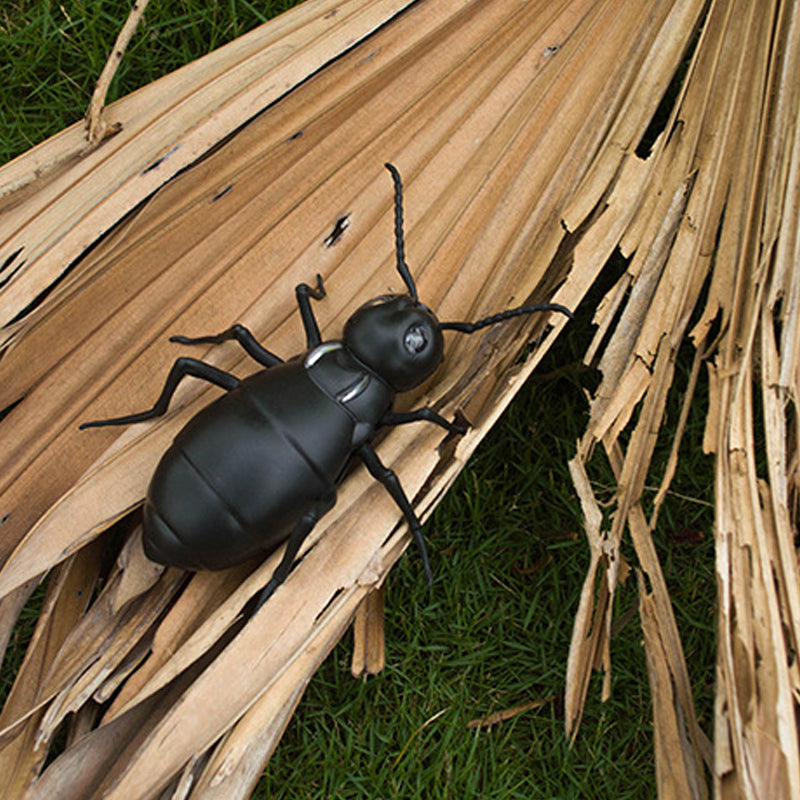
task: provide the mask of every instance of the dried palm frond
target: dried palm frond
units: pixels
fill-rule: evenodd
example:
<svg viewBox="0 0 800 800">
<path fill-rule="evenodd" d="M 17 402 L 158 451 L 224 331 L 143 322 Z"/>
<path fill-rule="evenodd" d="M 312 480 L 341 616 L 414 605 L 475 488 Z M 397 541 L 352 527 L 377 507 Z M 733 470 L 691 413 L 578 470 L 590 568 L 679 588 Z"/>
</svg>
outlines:
<svg viewBox="0 0 800 800">
<path fill-rule="evenodd" d="M 422 299 L 443 318 L 473 319 L 530 299 L 577 306 L 616 247 L 631 258 L 627 270 L 597 310 L 598 336 L 587 354 L 604 373 L 571 471 L 583 509 L 592 557 L 568 658 L 567 733 L 576 734 L 593 667 L 611 668 L 610 623 L 615 587 L 624 570 L 623 533 L 629 530 L 639 565 L 640 607 L 654 704 L 656 769 L 661 797 L 706 797 L 705 763 L 721 796 L 793 796 L 800 786 L 795 718 L 798 592 L 796 555 L 798 338 L 797 219 L 798 163 L 798 4 L 686 0 L 483 0 L 471 3 L 310 0 L 249 35 L 109 106 L 102 114 L 115 134 L 91 146 L 81 125 L 68 129 L 0 170 L 0 307 L 3 329 L 1 495 L 3 641 L 35 583 L 52 570 L 38 627 L 0 719 L 0 772 L 9 777 L 7 797 L 150 798 L 171 786 L 179 797 L 246 797 L 277 742 L 311 675 L 360 608 L 381 614 L 380 586 L 408 542 L 393 502 L 362 470 L 343 483 L 338 503 L 313 532 L 288 582 L 249 620 L 240 613 L 265 584 L 280 556 L 215 574 L 154 569 L 140 549 L 136 512 L 154 465 L 181 425 L 214 394 L 198 386 L 183 386 L 166 418 L 127 429 L 77 433 L 77 423 L 146 407 L 174 353 L 169 333 L 205 334 L 241 321 L 282 355 L 299 350 L 292 287 L 322 273 L 329 295 L 317 308 L 324 336 L 334 339 L 353 308 L 395 286 L 390 192 L 382 164 L 396 162 L 405 180 L 408 255 Z M 713 751 L 696 720 L 680 639 L 652 535 L 659 502 L 647 519 L 642 494 L 679 346 L 690 334 L 696 347 L 695 378 L 706 361 L 713 380 L 707 444 L 715 453 L 720 636 L 717 726 Z M 426 518 L 566 322 L 555 316 L 516 322 L 448 342 L 447 362 L 431 382 L 403 401 L 463 415 L 472 425 L 466 437 L 442 444 L 441 430 L 393 429 L 379 447 Z M 610 526 L 605 525 L 588 476 L 600 444 L 619 482 Z M 689 68 L 666 126 L 649 154 L 636 150 L 673 78 L 686 57 Z M 768 471 L 759 475 L 753 447 L 753 385 L 761 384 Z M 110 572 L 102 567 L 103 532 L 115 525 L 129 536 Z M 218 347 L 203 359 L 243 376 L 251 368 L 233 348 Z M 63 753 L 42 771 L 53 736 L 69 713 L 76 732 Z M 369 639 L 358 643 L 355 672 L 382 664 Z"/>
</svg>

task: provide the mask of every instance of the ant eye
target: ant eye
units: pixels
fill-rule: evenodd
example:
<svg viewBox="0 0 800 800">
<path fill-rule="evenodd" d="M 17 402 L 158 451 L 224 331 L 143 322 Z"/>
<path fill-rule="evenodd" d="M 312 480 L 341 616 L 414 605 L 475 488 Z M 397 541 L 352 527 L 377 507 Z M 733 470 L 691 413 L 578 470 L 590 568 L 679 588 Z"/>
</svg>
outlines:
<svg viewBox="0 0 800 800">
<path fill-rule="evenodd" d="M 405 333 L 403 342 L 406 350 L 411 353 L 416 354 L 421 352 L 426 346 L 428 342 L 428 336 L 423 326 L 419 325 L 412 325 Z"/>
</svg>

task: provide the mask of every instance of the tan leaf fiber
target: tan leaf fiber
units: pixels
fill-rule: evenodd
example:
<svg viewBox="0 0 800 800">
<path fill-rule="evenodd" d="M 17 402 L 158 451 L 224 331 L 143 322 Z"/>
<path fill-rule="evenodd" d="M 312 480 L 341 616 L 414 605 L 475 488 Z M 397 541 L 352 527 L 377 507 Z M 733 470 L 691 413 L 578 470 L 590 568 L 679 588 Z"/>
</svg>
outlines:
<svg viewBox="0 0 800 800">
<path fill-rule="evenodd" d="M 19 252 L 0 298 L 0 322 L 4 327 L 25 310 L 26 306 L 96 239 L 173 175 L 349 45 L 374 30 L 408 3 L 400 0 L 351 0 L 343 3 L 330 0 L 316 0 L 300 5 L 268 24 L 105 109 L 105 124 L 123 129 L 98 147 L 87 147 L 83 122 L 77 124 L 4 167 L 0 183 L 0 196 L 5 210 L 0 237 L 3 263 L 13 253 Z M 22 192 L 22 202 L 17 202 L 14 192 Z M 110 188 L 108 175 L 115 176 Z"/>
<path fill-rule="evenodd" d="M 446 106 L 438 107 L 432 100 L 406 111 L 400 126 L 393 87 L 408 83 L 408 76 L 399 76 L 389 43 L 354 76 L 368 85 L 331 118 L 301 125 L 303 137 L 290 139 L 299 126 L 295 113 L 316 114 L 299 93 L 279 115 L 277 106 L 259 119 L 229 149 L 275 147 L 272 164 L 251 154 L 247 181 L 234 175 L 236 188 L 222 199 L 257 216 L 257 224 L 230 217 L 211 202 L 222 174 L 214 165 L 237 163 L 228 151 L 219 151 L 185 179 L 206 183 L 197 208 L 194 191 L 173 184 L 155 197 L 153 211 L 157 219 L 161 208 L 192 210 L 191 216 L 163 227 L 143 250 L 133 250 L 130 234 L 113 260 L 101 248 L 90 257 L 105 266 L 75 299 L 91 334 L 55 365 L 8 417 L 18 435 L 6 454 L 8 490 L 0 502 L 14 511 L 4 528 L 5 543 L 27 530 L 37 517 L 43 520 L 0 577 L 3 592 L 29 573 L 39 574 L 54 558 L 65 557 L 84 535 L 93 536 L 135 505 L 160 453 L 191 412 L 123 433 L 116 451 L 78 481 L 84 471 L 118 433 L 106 430 L 75 436 L 74 425 L 80 420 L 109 414 L 130 403 L 146 406 L 152 401 L 151 385 L 177 351 L 166 339 L 169 332 L 223 329 L 234 318 L 248 325 L 281 354 L 296 351 L 297 323 L 292 287 L 320 271 L 328 280 L 329 296 L 320 308 L 321 325 L 337 335 L 348 308 L 383 290 L 391 273 L 390 196 L 381 173 L 388 149 L 385 136 L 401 137 L 410 149 L 408 159 L 424 157 L 423 144 L 432 140 L 457 147 L 459 159 L 467 159 L 476 147 L 492 156 L 516 131 L 502 125 L 501 102 L 533 110 L 538 97 L 533 90 L 552 73 L 544 63 L 527 95 L 518 97 L 518 81 L 532 66 L 523 60 L 508 74 L 494 67 L 506 84 L 501 92 L 496 83 L 473 85 L 479 69 L 493 61 L 489 45 L 504 49 L 511 33 L 499 3 L 478 18 L 461 13 L 446 31 L 444 59 L 413 60 L 413 75 Z M 420 248 L 441 245 L 436 239 L 455 236 L 463 248 L 463 230 L 451 231 L 451 214 L 427 213 L 438 195 L 459 202 L 477 241 L 486 242 L 517 234 L 518 219 L 528 206 L 520 197 L 496 237 L 478 237 L 491 205 L 509 189 L 501 171 L 485 187 L 475 186 L 471 173 L 454 172 L 462 163 L 446 145 L 428 171 L 420 193 L 410 164 L 404 170 L 408 196 L 408 235 Z M 421 293 L 445 316 L 449 308 L 472 309 L 472 286 L 460 280 L 441 306 L 438 296 L 446 287 L 424 288 L 435 276 L 418 266 Z M 37 327 L 40 335 L 74 343 L 74 313 L 68 303 Z M 517 174 L 515 185 L 534 197 L 546 175 L 531 182 L 535 162 L 519 171 L 519 150 L 508 153 Z M 334 249 L 321 244 L 339 216 L 350 212 L 349 235 Z M 467 60 L 465 29 L 484 40 L 488 23 L 502 24 L 497 34 Z M 394 47 L 415 47 L 414 39 L 403 34 L 411 23 L 406 16 L 384 34 Z M 316 96 L 320 84 L 347 92 L 347 83 L 323 74 L 302 87 Z M 463 124 L 464 104 L 481 99 L 486 106 L 474 126 Z M 233 368 L 242 357 L 223 347 L 209 359 L 224 368 Z M 498 253 L 476 252 L 469 260 L 478 259 L 473 280 L 479 280 Z M 314 139 L 325 133 L 331 156 L 329 178 L 320 167 L 321 152 Z M 336 66 L 350 75 L 365 53 L 355 50 Z M 347 136 L 364 163 L 345 166 Z M 512 273 L 508 283 L 521 287 L 515 297 L 522 302 L 532 288 Z M 20 343 L 5 362 L 12 376 L 16 353 L 24 365 L 27 349 Z M 505 291 L 483 307 L 494 310 L 514 300 Z M 52 505 L 49 522 L 59 538 L 47 536 L 41 511 Z M 176 397 L 175 410 L 180 410 L 184 395 L 197 396 L 199 386 L 189 386 Z M 287 151 L 304 165 L 296 174 L 287 169 Z M 268 277 L 271 264 L 291 265 L 276 277 Z M 442 85 L 440 78 L 458 66 L 458 79 Z M 290 115 L 292 124 L 282 128 L 271 117 Z M 560 90 L 570 89 L 570 75 L 558 75 Z M 573 23 L 573 17 L 555 19 L 553 28 Z M 447 253 L 453 264 L 463 255 L 458 248 Z M 144 284 L 130 285 L 131 269 Z M 527 5 L 516 13 L 542 13 Z M 571 123 L 589 131 L 585 118 Z M 418 263 L 436 255 L 422 250 Z M 128 300 L 115 308 L 114 296 Z M 324 93 L 325 108 L 333 101 Z"/>
<path fill-rule="evenodd" d="M 4 777 L 4 791 L 9 798 L 20 796 L 41 768 L 47 750 L 40 742 L 37 746 L 37 732 L 43 715 L 46 698 L 42 698 L 42 688 L 45 674 L 91 599 L 91 590 L 97 580 L 98 548 L 97 544 L 87 548 L 58 567 L 48 586 L 48 595 L 39 616 L 33 637 L 27 648 L 25 659 L 0 714 L 0 772 Z"/>
<path fill-rule="evenodd" d="M 758 117 L 759 137 L 752 159 L 764 158 L 762 170 L 752 173 L 739 197 L 745 224 L 737 240 L 735 275 L 728 301 L 732 311 L 730 335 L 721 338 L 716 374 L 715 417 L 717 572 L 720 592 L 715 785 L 719 797 L 797 796 L 800 773 L 796 723 L 797 673 L 792 664 L 797 638 L 797 563 L 794 548 L 797 526 L 796 483 L 797 438 L 787 432 L 797 412 L 798 383 L 792 367 L 782 373 L 783 366 L 792 363 L 799 330 L 791 281 L 786 270 L 785 254 L 796 248 L 797 147 L 796 120 L 799 99 L 795 82 L 780 83 L 798 57 L 798 13 L 795 6 L 779 10 L 777 34 L 782 45 L 773 55 L 770 90 L 776 98 L 776 107 L 765 106 Z M 763 425 L 767 476 L 759 475 L 755 431 Z M 762 404 L 760 410 L 754 395 L 759 387 Z M 778 296 L 786 302 L 782 312 Z"/>
<path fill-rule="evenodd" d="M 447 318 L 481 315 L 532 297 L 547 268 L 536 252 L 556 254 L 561 236 L 555 213 L 578 173 L 564 182 L 562 172 L 596 136 L 597 122 L 609 118 L 606 105 L 594 117 L 578 110 L 580 66 L 601 59 L 630 77 L 636 62 L 616 60 L 625 35 L 623 3 L 589 4 L 515 4 L 494 0 L 477 15 L 442 3 L 427 3 L 352 52 L 260 117 L 224 148 L 162 190 L 83 261 L 68 294 L 48 308 L 7 353 L 4 366 L 21 368 L 10 398 L 28 392 L 7 420 L 21 435 L 9 454 L 8 498 L 25 496 L 25 514 L 41 502 L 47 509 L 3 572 L 10 585 L 69 554 L 136 505 L 157 456 L 199 399 L 196 386 L 176 397 L 175 417 L 135 430 L 103 433 L 67 462 L 58 446 L 75 441 L 74 423 L 149 399 L 145 390 L 163 371 L 175 349 L 162 343 L 168 332 L 224 328 L 232 317 L 249 325 L 277 351 L 291 354 L 298 344 L 292 287 L 321 271 L 330 295 L 318 308 L 323 330 L 337 331 L 353 305 L 392 286 L 391 190 L 381 164 L 387 157 L 399 162 L 406 184 L 408 242 L 421 294 Z M 137 672 L 128 673 L 138 645 L 130 642 L 125 656 L 106 638 L 107 664 L 85 673 L 48 712 L 53 723 L 75 702 L 119 686 L 119 697 L 100 725 L 115 725 L 220 646 L 229 654 L 180 702 L 165 706 L 145 744 L 124 750 L 106 781 L 120 794 L 155 791 L 182 774 L 184 789 L 202 762 L 195 760 L 244 715 L 264 690 L 264 672 L 250 668 L 250 681 L 232 681 L 226 666 L 247 647 L 249 625 L 238 631 L 237 615 L 274 566 L 274 558 L 227 601 L 219 595 L 205 609 L 179 601 L 154 631 L 136 632 L 152 638 L 152 654 Z M 434 403 L 446 392 L 451 409 L 460 404 L 478 427 L 458 447 L 471 452 L 482 434 L 481 420 L 493 421 L 524 378 L 484 386 L 485 374 L 504 375 L 531 333 L 544 334 L 543 319 L 508 327 L 518 340 L 513 349 L 500 348 L 497 334 L 460 344 L 460 367 L 416 400 Z M 369 536 L 343 528 L 358 546 L 358 561 L 340 561 L 343 574 L 325 560 L 332 583 L 309 596 L 304 577 L 297 596 L 313 602 L 304 619 L 315 619 L 339 587 L 368 574 L 377 582 L 393 560 L 375 560 L 375 550 L 397 522 L 397 511 L 380 487 L 354 478 L 343 488 L 336 514 L 312 536 L 293 580 L 315 573 L 323 553 L 346 553 L 334 533 L 358 502 L 382 506 L 386 522 Z M 435 450 L 438 432 L 394 431 L 381 446 L 381 455 L 395 466 L 410 494 L 423 487 L 436 499 L 463 463 L 452 449 L 444 465 Z M 46 786 L 69 780 L 72 761 L 68 756 L 50 766 Z M 351 222 L 337 247 L 325 247 L 324 239 L 343 213 Z M 241 360 L 233 348 L 221 348 L 210 360 L 237 370 Z M 545 284 L 551 292 L 567 272 L 567 261 L 554 264 Z M 283 644 L 267 666 L 280 673 L 294 646 Z M 553 40 L 565 42 L 559 53 L 575 60 L 555 60 L 547 47 Z M 24 514 L 15 512 L 9 533 L 26 530 Z M 463 266 L 468 279 L 448 277 L 447 264 Z M 55 413 L 50 431 L 40 427 L 46 407 Z M 591 91 L 605 86 L 602 74 L 591 71 Z M 542 190 L 558 176 L 563 182 L 557 192 Z M 556 228 L 538 243 L 547 218 Z M 299 624 L 295 648 L 302 651 L 304 626 Z M 34 344 L 52 339 L 61 353 Z M 566 141 L 556 132 L 565 126 L 573 132 Z M 219 697 L 216 714 L 208 697 Z M 480 281 L 488 285 L 478 303 Z M 539 221 L 527 222 L 533 208 Z"/>
<path fill-rule="evenodd" d="M 177 352 L 167 335 L 212 333 L 241 320 L 282 356 L 299 351 L 294 285 L 322 273 L 329 296 L 315 306 L 325 337 L 334 337 L 359 302 L 398 288 L 391 237 L 391 192 L 382 162 L 396 162 L 405 179 L 407 255 L 423 299 L 445 319 L 474 319 L 520 302 L 552 299 L 576 307 L 615 248 L 631 259 L 597 313 L 598 333 L 587 355 L 604 371 L 585 434 L 570 467 L 586 520 L 591 557 L 567 665 L 567 727 L 576 736 L 593 668 L 604 669 L 603 695 L 613 692 L 611 618 L 616 583 L 625 575 L 629 532 L 640 575 L 640 606 L 654 711 L 656 773 L 661 797 L 706 797 L 705 763 L 720 797 L 796 796 L 798 780 L 797 697 L 798 579 L 794 543 L 798 497 L 798 140 L 798 6 L 791 2 L 606 0 L 421 2 L 409 5 L 350 0 L 332 23 L 325 2 L 310 2 L 234 44 L 106 110 L 124 129 L 92 151 L 69 131 L 2 170 L 4 220 L 32 237 L 1 279 L 29 258 L 0 296 L 6 319 L 25 315 L 4 331 L 0 408 L 21 401 L 2 422 L 0 594 L 19 592 L 56 563 L 85 556 L 89 543 L 139 504 L 153 466 L 179 427 L 215 393 L 187 383 L 164 420 L 124 430 L 76 434 L 77 422 L 147 407 Z M 165 592 L 129 544 L 103 600 L 74 630 L 103 617 L 94 637 L 47 655 L 48 678 L 38 700 L 20 689 L 7 737 L 47 736 L 66 710 L 75 710 L 83 734 L 37 779 L 41 763 L 22 751 L 19 773 L 31 796 L 152 798 L 165 788 L 178 797 L 246 797 L 318 663 L 408 543 L 394 504 L 361 470 L 343 484 L 338 505 L 310 537 L 288 582 L 251 620 L 240 615 L 281 556 L 220 575 L 173 576 L 185 589 Z M 720 645 L 716 732 L 713 750 L 697 722 L 679 633 L 645 508 L 649 463 L 657 447 L 678 348 L 692 337 L 712 375 L 706 445 L 715 452 Z M 426 517 L 566 320 L 555 316 L 511 323 L 474 337 L 448 337 L 448 359 L 437 377 L 402 404 L 428 404 L 473 423 L 467 437 L 443 442 L 441 431 L 395 429 L 378 446 Z M 645 158 L 634 150 L 695 34 L 694 52 L 667 126 Z M 594 457 L 608 458 L 619 482 L 609 524 L 604 523 L 590 483 Z M 192 353 L 242 376 L 253 368 L 231 345 Z M 284 96 L 324 56 L 369 33 L 368 37 Z M 67 234 L 51 214 L 55 190 L 72 199 Z M 763 408 L 767 473 L 756 470 L 758 408 Z M 28 300 L 62 276 L 44 304 L 27 314 Z M 203 161 L 193 161 L 248 119 L 249 123 Z M 676 440 L 668 473 L 658 481 L 663 496 L 681 448 Z M 114 692 L 117 698 L 96 720 L 93 704 Z M 64 271 L 106 229 L 110 235 Z M 344 235 L 333 245 L 325 240 L 345 220 Z M 530 340 L 536 345 L 524 364 L 516 362 Z"/>
<path fill-rule="evenodd" d="M 385 584 L 366 596 L 356 614 L 353 627 L 353 654 L 351 664 L 351 672 L 354 677 L 365 677 L 369 675 L 377 675 L 382 670 L 386 663 L 384 621 Z"/>
<path fill-rule="evenodd" d="M 777 4 L 769 9 L 735 2 L 713 4 L 695 53 L 695 66 L 677 109 L 682 118 L 663 153 L 685 151 L 684 163 L 692 168 L 692 186 L 684 224 L 673 246 L 662 279 L 673 265 L 683 280 L 673 282 L 661 298 L 656 292 L 632 352 L 637 360 L 625 366 L 642 395 L 641 415 L 624 454 L 615 441 L 627 422 L 621 415 L 617 430 L 603 426 L 620 479 L 618 503 L 632 511 L 627 520 L 637 554 L 646 569 L 661 607 L 644 617 L 648 663 L 656 708 L 656 757 L 662 796 L 693 796 L 703 788 L 691 759 L 669 757 L 667 741 L 689 743 L 709 761 L 702 736 L 692 733 L 691 703 L 680 646 L 647 527 L 634 501 L 641 495 L 651 449 L 635 450 L 658 432 L 658 416 L 647 415 L 648 401 L 666 389 L 671 379 L 658 362 L 668 343 L 646 344 L 667 333 L 674 345 L 681 340 L 690 309 L 695 308 L 703 280 L 709 280 L 709 294 L 693 334 L 701 348 L 712 325 L 722 319 L 722 330 L 713 344 L 720 351 L 713 375 L 707 440 L 717 454 L 718 571 L 723 605 L 720 610 L 720 677 L 715 748 L 716 790 L 721 797 L 796 796 L 798 747 L 792 693 L 797 681 L 790 666 L 796 620 L 797 565 L 786 544 L 793 539 L 789 508 L 778 500 L 773 517 L 770 484 L 757 478 L 751 382 L 755 376 L 751 364 L 760 325 L 765 391 L 779 392 L 764 401 L 769 420 L 770 480 L 785 498 L 786 473 L 795 474 L 786 446 L 795 447 L 786 430 L 784 415 L 796 394 L 780 393 L 776 379 L 780 371 L 771 321 L 759 323 L 760 304 L 774 264 L 784 263 L 769 256 L 796 247 L 796 204 L 786 218 L 780 186 L 793 196 L 787 176 L 793 174 L 787 123 L 796 128 L 797 88 L 786 67 L 797 62 L 797 4 Z M 631 414 L 639 398 L 625 387 L 618 396 L 609 382 L 609 399 L 597 394 L 609 409 L 618 401 L 620 414 Z M 780 328 L 790 356 L 799 333 L 791 309 Z M 793 302 L 783 269 L 778 268 L 771 309 L 785 290 L 789 310 Z M 587 659 L 574 674 L 577 681 L 594 664 Z M 651 379 L 641 368 L 657 353 Z M 781 540 L 774 533 L 777 518 L 784 520 Z M 593 440 L 586 435 L 582 452 L 591 454 Z M 649 630 L 654 622 L 663 628 L 657 639 Z M 647 240 L 640 230 L 634 238 L 640 248 Z M 664 181 L 670 173 L 655 171 L 653 175 Z M 777 186 L 764 177 L 782 176 Z M 779 565 L 792 561 L 788 573 Z M 672 773 L 683 763 L 684 774 Z"/>
</svg>

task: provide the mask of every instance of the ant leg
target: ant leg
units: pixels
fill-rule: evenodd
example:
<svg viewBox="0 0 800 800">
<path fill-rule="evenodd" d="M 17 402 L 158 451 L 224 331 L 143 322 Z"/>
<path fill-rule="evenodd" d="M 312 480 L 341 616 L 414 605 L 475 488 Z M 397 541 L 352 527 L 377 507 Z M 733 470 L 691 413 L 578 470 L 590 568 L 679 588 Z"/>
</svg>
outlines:
<svg viewBox="0 0 800 800">
<path fill-rule="evenodd" d="M 433 582 L 426 546 L 422 534 L 422 525 L 409 501 L 401 484 L 394 471 L 384 465 L 371 445 L 365 443 L 357 450 L 357 454 L 361 458 L 371 475 L 377 480 L 382 483 L 401 510 L 408 524 L 414 539 L 419 547 L 428 584 L 430 587 Z"/>
<path fill-rule="evenodd" d="M 330 496 L 316 502 L 310 508 L 296 523 L 287 541 L 286 547 L 281 561 L 263 590 L 257 597 L 249 614 L 255 613 L 272 595 L 288 576 L 294 564 L 295 559 L 303 542 L 323 515 L 332 508 L 336 500 L 335 490 Z"/>
<path fill-rule="evenodd" d="M 268 368 L 284 363 L 282 359 L 264 348 L 257 340 L 251 331 L 239 323 L 216 335 L 197 337 L 188 337 L 180 335 L 170 337 L 170 341 L 186 345 L 205 344 L 219 344 L 226 341 L 235 340 L 241 345 L 247 354 L 260 364 Z"/>
<path fill-rule="evenodd" d="M 320 300 L 326 295 L 321 275 L 317 273 L 317 287 L 313 288 L 303 282 L 296 287 L 295 292 L 307 340 L 307 349 L 312 349 L 322 342 L 321 336 L 309 298 Z"/>
<path fill-rule="evenodd" d="M 196 359 L 180 357 L 173 365 L 160 395 L 153 407 L 146 411 L 115 418 L 85 422 L 78 427 L 82 430 L 95 427 L 130 424 L 152 419 L 163 415 L 167 410 L 169 403 L 181 380 L 187 376 L 199 378 L 219 386 L 229 391 L 237 387 L 241 381 L 233 375 Z"/>
<path fill-rule="evenodd" d="M 464 435 L 467 431 L 466 427 L 455 423 L 451 423 L 431 408 L 427 407 L 423 407 L 409 412 L 389 412 L 381 419 L 379 424 L 382 426 L 391 426 L 404 424 L 419 421 L 424 421 L 431 422 L 443 428 L 449 432 L 460 435 Z"/>
</svg>

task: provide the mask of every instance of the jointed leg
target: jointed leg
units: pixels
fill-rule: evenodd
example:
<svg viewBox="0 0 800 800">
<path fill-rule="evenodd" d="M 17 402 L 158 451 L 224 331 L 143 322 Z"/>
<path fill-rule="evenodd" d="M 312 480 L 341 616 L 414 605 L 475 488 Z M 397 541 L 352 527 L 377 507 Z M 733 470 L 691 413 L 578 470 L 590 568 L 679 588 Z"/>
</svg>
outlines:
<svg viewBox="0 0 800 800">
<path fill-rule="evenodd" d="M 410 528 L 413 537 L 419 547 L 429 587 L 433 582 L 427 551 L 422 534 L 422 526 L 408 499 L 396 474 L 381 462 L 376 452 L 368 443 L 358 449 L 358 455 L 363 461 L 371 475 L 384 486 L 400 508 Z"/>
<path fill-rule="evenodd" d="M 130 424 L 152 419 L 163 415 L 167 410 L 170 401 L 180 382 L 184 377 L 189 376 L 202 379 L 228 390 L 236 388 L 239 384 L 239 379 L 233 375 L 196 359 L 181 357 L 173 365 L 160 395 L 153 407 L 146 411 L 115 418 L 85 422 L 78 427 L 82 430 L 93 427 Z"/>
<path fill-rule="evenodd" d="M 335 493 L 330 497 L 316 502 L 298 521 L 288 539 L 282 559 L 266 586 L 258 596 L 250 614 L 255 613 L 271 596 L 274 592 L 287 578 L 294 564 L 295 559 L 303 542 L 323 515 L 332 508 L 335 503 Z"/>
<path fill-rule="evenodd" d="M 380 426 L 392 426 L 419 421 L 424 421 L 431 422 L 440 426 L 449 432 L 461 435 L 465 434 L 467 429 L 463 426 L 448 421 L 434 410 L 428 406 L 408 412 L 389 412 L 380 421 Z"/>
<path fill-rule="evenodd" d="M 296 287 L 295 292 L 306 336 L 308 350 L 312 349 L 321 343 L 321 335 L 310 302 L 310 298 L 318 300 L 324 298 L 326 294 L 321 275 L 317 274 L 317 288 L 311 287 L 303 282 Z"/>
<path fill-rule="evenodd" d="M 257 340 L 250 330 L 239 323 L 216 335 L 198 337 L 174 336 L 170 337 L 170 341 L 182 344 L 192 345 L 199 344 L 219 344 L 226 341 L 233 340 L 237 341 L 252 358 L 265 367 L 271 367 L 284 363 L 282 359 L 264 348 Z"/>
</svg>

